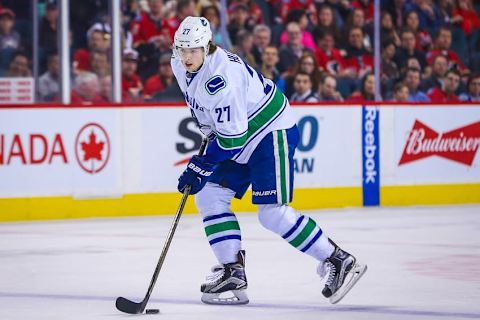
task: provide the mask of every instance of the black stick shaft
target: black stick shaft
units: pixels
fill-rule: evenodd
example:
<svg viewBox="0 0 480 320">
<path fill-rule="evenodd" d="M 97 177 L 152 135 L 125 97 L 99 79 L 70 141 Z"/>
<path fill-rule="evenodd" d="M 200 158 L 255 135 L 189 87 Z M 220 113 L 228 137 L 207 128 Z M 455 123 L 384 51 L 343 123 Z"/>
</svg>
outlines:
<svg viewBox="0 0 480 320">
<path fill-rule="evenodd" d="M 142 313 L 144 310 L 152 292 L 165 259 L 183 211 L 185 205 L 191 189 L 191 186 L 187 185 L 184 190 L 182 198 L 176 213 L 172 224 L 168 234 L 154 272 L 149 286 L 146 294 L 140 305 L 140 306 L 132 301 L 132 309 L 137 309 L 133 312 L 128 311 L 128 313 Z M 201 156 L 203 155 L 208 144 L 208 138 L 203 138 L 198 155 Z M 125 305 L 125 304 L 129 303 L 123 298 L 121 303 Z M 124 307 L 122 311 L 126 312 L 129 307 Z M 117 300 L 117 308 L 119 308 L 118 299 Z"/>
<path fill-rule="evenodd" d="M 184 207 L 191 190 L 191 186 L 186 186 L 179 206 L 176 213 L 165 243 L 160 256 L 155 270 L 151 281 L 146 295 L 144 299 L 144 304 L 146 305 L 153 289 L 165 259 L 171 243 L 179 221 L 183 212 Z M 198 155 L 201 156 L 203 155 L 209 140 L 205 137 L 202 141 Z"/>
</svg>

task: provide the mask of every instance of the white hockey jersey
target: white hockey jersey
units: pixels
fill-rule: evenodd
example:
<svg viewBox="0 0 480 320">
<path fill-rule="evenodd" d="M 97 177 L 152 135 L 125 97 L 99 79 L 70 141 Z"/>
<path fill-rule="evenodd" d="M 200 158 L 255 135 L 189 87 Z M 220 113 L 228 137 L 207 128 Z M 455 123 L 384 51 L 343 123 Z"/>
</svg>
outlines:
<svg viewBox="0 0 480 320">
<path fill-rule="evenodd" d="M 189 107 L 201 126 L 209 128 L 216 134 L 218 146 L 225 150 L 241 150 L 231 159 L 239 163 L 246 163 L 261 140 L 270 132 L 281 129 L 289 129 L 297 123 L 287 99 L 271 80 L 265 78 L 242 60 L 236 55 L 218 47 L 214 53 L 206 57 L 204 64 L 199 71 L 192 77 L 187 77 L 187 73 L 180 60 L 172 57 L 172 68 Z"/>
</svg>

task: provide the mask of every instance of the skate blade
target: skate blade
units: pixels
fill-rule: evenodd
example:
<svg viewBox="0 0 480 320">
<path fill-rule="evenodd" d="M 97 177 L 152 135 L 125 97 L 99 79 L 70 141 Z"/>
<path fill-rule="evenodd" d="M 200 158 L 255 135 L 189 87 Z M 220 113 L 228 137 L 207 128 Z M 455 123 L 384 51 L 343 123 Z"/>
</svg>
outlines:
<svg viewBox="0 0 480 320">
<path fill-rule="evenodd" d="M 350 271 L 346 277 L 350 276 L 350 280 L 342 285 L 337 291 L 336 293 L 332 295 L 329 299 L 331 304 L 335 304 L 342 300 L 343 298 L 359 280 L 367 270 L 367 265 L 363 265 L 356 263 L 355 265 Z"/>
<path fill-rule="evenodd" d="M 203 293 L 201 300 L 203 303 L 217 305 L 235 305 L 248 304 L 249 300 L 245 289 L 241 290 L 234 290 L 221 293 Z M 228 296 L 230 292 L 234 296 Z"/>
</svg>

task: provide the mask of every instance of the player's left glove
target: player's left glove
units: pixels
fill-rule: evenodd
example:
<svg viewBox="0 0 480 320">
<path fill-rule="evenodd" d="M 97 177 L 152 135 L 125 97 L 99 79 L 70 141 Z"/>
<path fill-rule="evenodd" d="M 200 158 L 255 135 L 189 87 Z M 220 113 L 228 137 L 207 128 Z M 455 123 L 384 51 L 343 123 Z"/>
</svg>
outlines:
<svg viewBox="0 0 480 320">
<path fill-rule="evenodd" d="M 205 162 L 203 158 L 198 156 L 193 156 L 189 162 L 187 167 L 178 180 L 177 190 L 182 193 L 187 185 L 191 186 L 190 194 L 196 194 L 203 188 L 215 169 L 215 165 Z"/>
</svg>

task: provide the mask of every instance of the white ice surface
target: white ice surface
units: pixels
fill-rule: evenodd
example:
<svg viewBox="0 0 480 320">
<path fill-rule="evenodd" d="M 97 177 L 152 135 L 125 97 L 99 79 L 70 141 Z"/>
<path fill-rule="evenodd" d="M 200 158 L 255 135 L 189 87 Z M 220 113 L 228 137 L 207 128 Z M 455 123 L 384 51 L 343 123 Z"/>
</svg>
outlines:
<svg viewBox="0 0 480 320">
<path fill-rule="evenodd" d="M 247 256 L 248 293 L 251 303 L 245 306 L 212 306 L 201 304 L 199 288 L 211 265 L 216 263 L 204 235 L 200 217 L 189 215 L 183 216 L 147 308 L 160 308 L 160 314 L 133 316 L 119 313 L 113 304 L 119 295 L 138 301 L 143 299 L 173 217 L 73 220 L 46 222 L 0 224 L 0 320 L 61 319 L 124 319 L 143 317 L 162 319 L 234 319 L 245 320 L 268 319 L 276 320 L 325 319 L 337 320 L 352 319 L 480 319 L 480 206 L 453 206 L 448 207 L 423 207 L 331 210 L 308 212 L 329 236 L 368 265 L 369 270 L 339 305 L 331 305 L 321 294 L 322 286 L 315 273 L 316 263 L 312 258 L 296 251 L 277 236 L 262 228 L 258 222 L 256 214 L 238 214 Z"/>
</svg>

